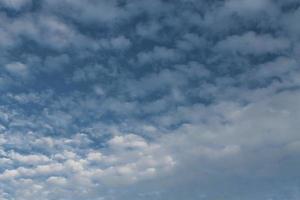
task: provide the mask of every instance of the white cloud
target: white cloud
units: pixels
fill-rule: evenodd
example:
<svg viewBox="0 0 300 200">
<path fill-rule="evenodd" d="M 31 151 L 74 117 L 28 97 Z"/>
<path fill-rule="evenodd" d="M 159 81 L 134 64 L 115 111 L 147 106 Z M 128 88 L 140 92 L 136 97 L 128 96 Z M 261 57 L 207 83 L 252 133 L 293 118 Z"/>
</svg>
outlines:
<svg viewBox="0 0 300 200">
<path fill-rule="evenodd" d="M 88 152 L 87 159 L 87 160 L 92 162 L 95 161 L 97 162 L 102 161 L 103 157 L 103 155 L 99 152 L 90 152 L 89 154 Z"/>
<path fill-rule="evenodd" d="M 49 187 L 69 187 L 75 189 L 75 184 L 84 185 L 85 182 L 92 185 L 85 185 L 85 187 L 91 187 L 97 189 L 97 184 L 103 184 L 112 187 L 123 185 L 133 184 L 140 181 L 155 178 L 157 175 L 169 172 L 174 167 L 175 161 L 163 148 L 157 144 L 148 143 L 142 137 L 132 134 L 122 136 L 116 136 L 107 142 L 108 148 L 104 153 L 88 147 L 82 151 L 71 144 L 76 143 L 76 138 L 68 139 L 59 139 L 56 141 L 52 141 L 50 146 L 44 146 L 44 143 L 39 143 L 33 142 L 36 148 L 42 148 L 47 151 L 54 151 L 50 156 L 50 160 L 47 155 L 39 154 L 23 155 L 16 152 L 7 152 L 12 161 L 6 163 L 7 169 L 0 174 L 0 179 L 4 181 L 13 181 L 19 183 L 24 179 L 31 179 L 32 184 L 37 184 L 42 180 L 49 184 Z M 47 138 L 42 138 L 38 137 L 33 141 L 46 141 Z M 61 155 L 59 148 L 66 149 L 70 149 L 69 151 L 65 150 Z M 86 144 L 80 140 L 78 146 Z M 57 145 L 54 149 L 53 142 Z M 59 140 L 66 141 L 59 143 Z M 12 141 L 8 138 L 11 143 Z"/>
<path fill-rule="evenodd" d="M 116 149 L 122 148 L 120 149 L 127 148 L 145 148 L 147 147 L 147 143 L 142 138 L 138 136 L 133 134 L 128 134 L 130 135 L 122 136 L 116 136 L 109 141 L 108 144 L 109 144 L 113 147 L 111 148 L 118 148 Z"/>
<path fill-rule="evenodd" d="M 134 0 L 128 1 L 110 0 L 92 0 L 85 2 L 78 0 L 55 0 L 34 2 L 22 0 L 0 1 L 2 12 L 0 19 L 0 87 L 0 199 L 31 200 L 124 199 L 259 199 L 300 199 L 288 189 L 298 185 L 299 157 L 299 93 L 300 79 L 298 67 L 299 63 L 299 3 L 295 0 L 280 1 L 262 0 L 236 0 L 214 1 L 181 0 L 177 1 L 153 0 Z"/>
<path fill-rule="evenodd" d="M 26 164 L 33 165 L 37 165 L 35 164 L 49 162 L 50 160 L 47 156 L 43 155 L 22 155 L 18 153 L 12 152 L 11 154 L 10 152 L 10 157 L 12 160 Z"/>
<path fill-rule="evenodd" d="M 59 177 L 51 176 L 53 177 L 49 177 L 47 180 L 48 183 L 58 186 L 63 186 L 67 184 L 67 179 L 63 177 Z"/>
<path fill-rule="evenodd" d="M 24 64 L 20 62 L 15 62 L 7 64 L 6 63 L 5 67 L 7 71 L 13 75 L 24 77 L 28 76 L 28 67 Z"/>
</svg>

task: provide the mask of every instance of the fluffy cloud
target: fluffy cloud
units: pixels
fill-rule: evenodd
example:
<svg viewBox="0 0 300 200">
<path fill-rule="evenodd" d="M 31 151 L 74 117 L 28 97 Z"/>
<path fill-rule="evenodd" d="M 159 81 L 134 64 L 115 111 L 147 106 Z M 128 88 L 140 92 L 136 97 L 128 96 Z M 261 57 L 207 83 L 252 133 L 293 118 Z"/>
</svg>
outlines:
<svg viewBox="0 0 300 200">
<path fill-rule="evenodd" d="M 22 63 L 18 62 L 13 62 L 15 63 L 10 63 L 6 65 L 5 66 L 6 70 L 13 75 L 15 75 L 23 77 L 27 76 L 28 70 L 27 66 Z"/>
<path fill-rule="evenodd" d="M 155 177 L 162 173 L 168 172 L 173 168 L 175 164 L 174 160 L 160 145 L 147 143 L 142 137 L 132 134 L 121 136 L 115 136 L 107 142 L 111 151 L 101 153 L 99 150 L 91 149 L 84 143 L 80 140 L 78 145 L 83 145 L 87 147 L 83 152 L 71 146 L 70 142 L 74 141 L 70 139 L 66 139 L 61 142 L 60 139 L 52 141 L 50 147 L 34 141 L 50 140 L 46 138 L 35 138 L 31 144 L 43 149 L 43 151 L 52 150 L 55 143 L 57 150 L 71 148 L 69 151 L 64 151 L 62 154 L 57 151 L 48 156 L 40 154 L 23 155 L 15 152 L 7 152 L 8 159 L 12 161 L 8 166 L 9 169 L 4 170 L 0 175 L 0 180 L 12 183 L 16 182 L 21 184 L 22 180 L 28 179 L 33 183 L 39 184 L 40 181 L 45 181 L 43 188 L 50 191 L 52 187 L 60 186 L 66 189 L 70 187 L 77 191 L 73 184 L 84 185 L 84 181 L 96 192 L 96 186 L 99 184 L 113 187 L 130 184 Z M 28 199 L 30 197 L 35 198 L 36 194 L 28 195 Z M 7 136 L 9 141 L 13 141 Z"/>
<path fill-rule="evenodd" d="M 30 1 L 24 0 L 0 1 L 0 160 L 0 199 L 31 200 L 125 199 L 140 200 L 190 199 L 259 200 L 299 200 L 299 136 L 298 132 L 300 72 L 298 68 L 300 60 L 299 27 L 299 2 L 295 0 L 280 1 L 274 0 L 223 0 L 219 1 L 189 0 L 131 0 L 92 0 L 84 2 L 77 0 Z"/>
<path fill-rule="evenodd" d="M 112 38 L 108 40 L 106 40 L 104 39 L 100 41 L 100 46 L 103 46 L 104 48 L 113 49 L 121 50 L 124 49 L 128 49 L 131 45 L 131 44 L 130 40 L 123 36 L 117 36 L 119 37 Z"/>
</svg>

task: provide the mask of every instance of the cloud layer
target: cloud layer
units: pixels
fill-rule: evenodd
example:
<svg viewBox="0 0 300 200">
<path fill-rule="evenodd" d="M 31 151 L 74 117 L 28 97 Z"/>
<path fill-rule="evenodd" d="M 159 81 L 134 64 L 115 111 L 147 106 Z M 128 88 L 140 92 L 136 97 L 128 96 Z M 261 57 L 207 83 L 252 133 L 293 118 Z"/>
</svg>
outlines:
<svg viewBox="0 0 300 200">
<path fill-rule="evenodd" d="M 0 0 L 0 195 L 0 199 L 7 200 L 79 200 L 83 199 L 96 200 L 169 200 L 195 199 L 208 200 L 222 199 L 227 200 L 295 200 L 300 198 L 300 175 L 299 171 L 300 139 L 298 120 L 300 116 L 300 73 L 299 69 L 300 43 L 300 2 L 296 0 L 215 0 L 211 1 L 193 0 L 98 0 L 82 1 L 74 0 Z"/>
</svg>

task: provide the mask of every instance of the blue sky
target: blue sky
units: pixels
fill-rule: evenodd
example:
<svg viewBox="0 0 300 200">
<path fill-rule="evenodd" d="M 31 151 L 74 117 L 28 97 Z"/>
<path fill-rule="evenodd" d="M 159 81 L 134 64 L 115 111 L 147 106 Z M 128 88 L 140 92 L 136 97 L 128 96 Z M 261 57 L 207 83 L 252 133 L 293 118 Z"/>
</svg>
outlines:
<svg viewBox="0 0 300 200">
<path fill-rule="evenodd" d="M 0 199 L 8 200 L 191 200 L 300 200 L 300 122 L 300 69 L 300 0 L 294 0 L 67 0 L 0 0 Z"/>
</svg>

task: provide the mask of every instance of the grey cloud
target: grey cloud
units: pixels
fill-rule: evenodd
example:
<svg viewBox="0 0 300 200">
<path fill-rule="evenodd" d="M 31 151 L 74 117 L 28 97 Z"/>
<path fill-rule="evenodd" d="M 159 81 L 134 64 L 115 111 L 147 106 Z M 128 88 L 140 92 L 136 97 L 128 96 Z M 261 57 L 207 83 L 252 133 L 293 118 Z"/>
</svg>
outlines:
<svg viewBox="0 0 300 200">
<path fill-rule="evenodd" d="M 165 47 L 155 46 L 152 51 L 142 52 L 138 53 L 137 58 L 138 64 L 145 64 L 157 61 L 174 61 L 179 60 L 181 56 L 179 52 L 175 49 L 170 49 Z"/>
<path fill-rule="evenodd" d="M 101 39 L 99 42 L 99 46 L 104 48 L 109 49 L 123 50 L 128 49 L 131 45 L 131 41 L 127 38 L 123 36 L 120 36 L 116 37 L 108 39 Z"/>
<path fill-rule="evenodd" d="M 68 1 L 55 1 L 47 2 L 44 6 L 46 10 L 50 10 L 51 12 L 58 13 L 63 16 L 70 17 L 84 23 L 93 23 L 91 24 L 100 23 L 115 24 L 119 22 L 126 21 L 131 18 L 141 13 L 156 14 L 162 12 L 166 7 L 162 6 L 165 4 L 159 0 L 155 0 L 150 2 L 146 1 L 124 1 L 123 3 L 115 0 L 111 1 L 105 1 L 107 0 L 99 1 L 92 1 L 85 3 L 77 0 L 72 2 Z M 67 10 L 65 13 L 65 8 Z"/>
<path fill-rule="evenodd" d="M 221 41 L 216 44 L 216 50 L 224 51 L 228 51 L 234 53 L 240 53 L 246 55 L 261 55 L 270 53 L 280 53 L 286 50 L 290 47 L 290 41 L 285 38 L 275 38 L 270 35 L 259 35 L 253 32 L 249 32 L 242 35 L 236 35 L 227 37 L 225 40 Z"/>
<path fill-rule="evenodd" d="M 32 0 L 1 0 L 0 3 L 1 4 L 6 8 L 17 10 L 19 10 L 25 7 L 31 6 L 32 2 Z"/>
<path fill-rule="evenodd" d="M 124 11 L 119 7 L 118 6 L 117 1 L 95 1 L 87 2 L 87 3 L 76 0 L 74 1 L 47 1 L 45 7 L 45 9 L 49 9 L 54 12 L 58 12 L 63 15 L 68 15 L 80 21 L 87 22 L 87 23 L 94 22 L 110 22 L 116 19 L 119 19 L 123 14 L 124 16 Z M 66 11 L 64 10 L 67 9 Z"/>
<path fill-rule="evenodd" d="M 227 2 L 226 0 L 223 8 L 225 11 L 226 12 L 233 13 L 237 13 L 240 15 L 246 15 L 251 16 L 251 15 L 263 12 L 274 12 L 275 7 L 271 0 L 251 0 L 253 1 L 247 0 L 240 0 L 242 1 L 234 0 L 228 0 Z"/>
<path fill-rule="evenodd" d="M 191 33 L 188 33 L 184 35 L 182 40 L 178 41 L 177 44 L 176 44 L 179 49 L 186 50 L 191 50 L 196 49 L 200 47 L 206 47 L 207 45 L 207 41 L 203 38 L 195 34 Z"/>
</svg>

